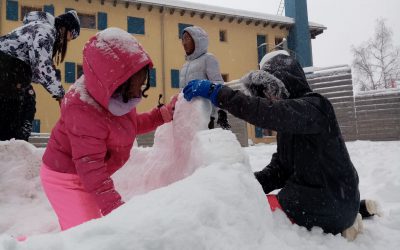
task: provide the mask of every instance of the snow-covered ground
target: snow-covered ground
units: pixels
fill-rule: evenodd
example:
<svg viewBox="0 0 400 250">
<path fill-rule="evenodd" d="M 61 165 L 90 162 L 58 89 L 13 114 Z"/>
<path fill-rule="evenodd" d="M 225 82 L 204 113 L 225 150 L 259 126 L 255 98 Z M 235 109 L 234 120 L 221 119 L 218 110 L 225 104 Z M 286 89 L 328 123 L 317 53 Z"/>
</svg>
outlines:
<svg viewBox="0 0 400 250">
<path fill-rule="evenodd" d="M 263 249 L 400 249 L 400 142 L 379 142 L 359 141 L 347 143 L 352 160 L 359 173 L 361 197 L 379 200 L 384 216 L 364 221 L 364 232 L 352 243 L 338 235 L 323 234 L 321 229 L 315 228 L 310 232 L 296 225 L 292 225 L 281 212 L 271 213 L 261 188 L 251 172 L 262 169 L 268 162 L 277 145 L 258 145 L 242 148 L 232 133 L 221 129 L 207 130 L 209 103 L 199 100 L 188 103 L 179 99 L 174 121 L 159 128 L 156 133 L 155 145 L 150 148 L 136 148 L 132 150 L 132 157 L 124 167 L 113 176 L 118 189 L 127 203 L 106 217 L 83 224 L 64 232 L 59 231 L 57 219 L 42 191 L 38 174 L 43 149 L 38 149 L 23 141 L 0 142 L 0 249 L 14 250 L 25 249 L 97 249 Z M 15 238 L 22 235 L 29 236 L 25 242 L 18 242 Z"/>
</svg>

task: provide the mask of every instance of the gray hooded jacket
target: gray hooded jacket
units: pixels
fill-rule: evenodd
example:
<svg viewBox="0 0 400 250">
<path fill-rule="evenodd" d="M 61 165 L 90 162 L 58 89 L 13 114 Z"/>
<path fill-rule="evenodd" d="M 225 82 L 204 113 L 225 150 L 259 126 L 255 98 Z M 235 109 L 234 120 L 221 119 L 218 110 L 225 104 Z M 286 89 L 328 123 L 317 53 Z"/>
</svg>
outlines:
<svg viewBox="0 0 400 250">
<path fill-rule="evenodd" d="M 208 47 L 208 36 L 206 32 L 201 28 L 197 26 L 192 26 L 185 28 L 183 32 L 188 32 L 194 40 L 195 48 L 194 52 L 191 54 L 186 56 L 186 62 L 183 66 L 180 72 L 180 88 L 184 88 L 189 81 L 197 79 L 207 79 L 213 82 L 218 83 L 224 83 L 220 71 L 219 64 L 214 55 L 210 53 L 207 53 Z"/>
</svg>

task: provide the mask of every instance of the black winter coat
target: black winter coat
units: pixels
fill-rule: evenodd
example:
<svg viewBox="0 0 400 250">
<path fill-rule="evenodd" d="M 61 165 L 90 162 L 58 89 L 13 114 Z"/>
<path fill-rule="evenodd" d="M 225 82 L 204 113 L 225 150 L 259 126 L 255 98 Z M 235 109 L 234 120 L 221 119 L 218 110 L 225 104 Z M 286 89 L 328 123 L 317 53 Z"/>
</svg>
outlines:
<svg viewBox="0 0 400 250">
<path fill-rule="evenodd" d="M 0 133 L 0 140 L 8 140 L 12 138 L 19 139 L 28 140 L 32 127 L 32 122 L 35 112 L 35 94 L 31 85 L 31 81 L 32 75 L 30 66 L 21 60 L 12 56 L 6 54 L 0 51 Z"/>
<path fill-rule="evenodd" d="M 297 224 L 309 229 L 315 226 L 321 227 L 325 232 L 335 234 L 339 233 L 353 224 L 359 209 L 360 202 L 358 184 L 358 175 L 351 161 L 345 144 L 331 103 L 324 97 L 311 91 L 301 67 L 293 58 L 283 55 L 278 55 L 263 69 L 272 74 L 283 82 L 291 96 L 287 99 L 273 102 L 263 98 L 248 96 L 239 91 L 235 91 L 224 85 L 218 94 L 219 106 L 239 118 L 259 127 L 277 131 L 277 152 L 273 154 L 270 164 L 261 171 L 254 174 L 266 193 L 281 188 L 277 197 L 285 213 Z"/>
</svg>

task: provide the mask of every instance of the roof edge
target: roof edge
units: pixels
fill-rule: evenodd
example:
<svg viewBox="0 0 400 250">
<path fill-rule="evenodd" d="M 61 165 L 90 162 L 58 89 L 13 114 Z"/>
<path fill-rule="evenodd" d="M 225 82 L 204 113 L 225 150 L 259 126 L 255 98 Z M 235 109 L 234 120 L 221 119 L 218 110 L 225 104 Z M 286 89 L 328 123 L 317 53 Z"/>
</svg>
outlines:
<svg viewBox="0 0 400 250">
<path fill-rule="evenodd" d="M 237 9 L 211 5 L 199 3 L 196 3 L 178 0 L 118 0 L 127 4 L 140 4 L 181 10 L 193 12 L 198 12 L 204 14 L 208 14 L 212 16 L 218 15 L 222 17 L 232 18 L 236 18 L 239 20 L 244 21 L 246 20 L 250 22 L 253 21 L 257 23 L 264 22 L 264 27 L 270 23 L 274 27 L 279 25 L 280 29 L 285 28 L 289 29 L 295 22 L 293 18 L 289 17 L 270 14 Z M 312 38 L 314 38 L 318 35 L 324 33 L 322 32 L 328 28 L 323 25 L 313 22 L 309 22 L 309 27 Z"/>
</svg>

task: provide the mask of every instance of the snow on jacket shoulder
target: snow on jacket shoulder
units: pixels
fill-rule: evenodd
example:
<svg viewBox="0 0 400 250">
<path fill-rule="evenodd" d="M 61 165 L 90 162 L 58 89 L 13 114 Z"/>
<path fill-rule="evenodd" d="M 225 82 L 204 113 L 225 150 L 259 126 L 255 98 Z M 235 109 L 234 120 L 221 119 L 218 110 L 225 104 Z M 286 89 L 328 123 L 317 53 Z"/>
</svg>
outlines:
<svg viewBox="0 0 400 250">
<path fill-rule="evenodd" d="M 52 55 L 53 51 L 53 45 L 55 40 L 56 32 L 54 25 L 54 18 L 50 13 L 34 11 L 27 14 L 23 21 L 24 25 L 15 29 L 11 32 L 0 38 L 0 50 L 25 62 L 31 67 L 32 73 L 32 81 L 40 83 L 54 98 L 62 98 L 64 95 L 64 90 L 61 84 L 57 79 L 55 70 L 53 67 Z"/>
<path fill-rule="evenodd" d="M 199 27 L 195 26 L 184 28 L 184 32 L 188 32 L 194 40 L 195 47 L 194 52 L 190 55 L 186 55 L 186 62 L 183 66 L 180 72 L 180 76 L 179 87 L 184 88 L 189 81 L 196 79 L 207 79 L 213 82 L 219 83 L 223 83 L 223 79 L 220 72 L 220 67 L 218 62 L 214 55 L 210 53 L 207 53 L 208 47 L 208 35 L 204 30 Z"/>
<path fill-rule="evenodd" d="M 78 174 L 85 189 L 94 196 L 104 216 L 123 203 L 120 196 L 115 190 L 111 175 L 125 164 L 129 157 L 136 135 L 154 130 L 160 125 L 164 123 L 160 111 L 156 108 L 146 113 L 138 114 L 135 109 L 123 116 L 115 116 L 107 109 L 109 100 L 113 92 L 131 76 L 143 67 L 152 63 L 149 57 L 137 41 L 130 35 L 118 29 L 111 28 L 99 33 L 87 42 L 84 49 L 84 75 L 77 81 L 64 98 L 61 109 L 61 117 L 53 130 L 43 158 L 44 163 L 53 170 L 57 172 Z"/>
</svg>

